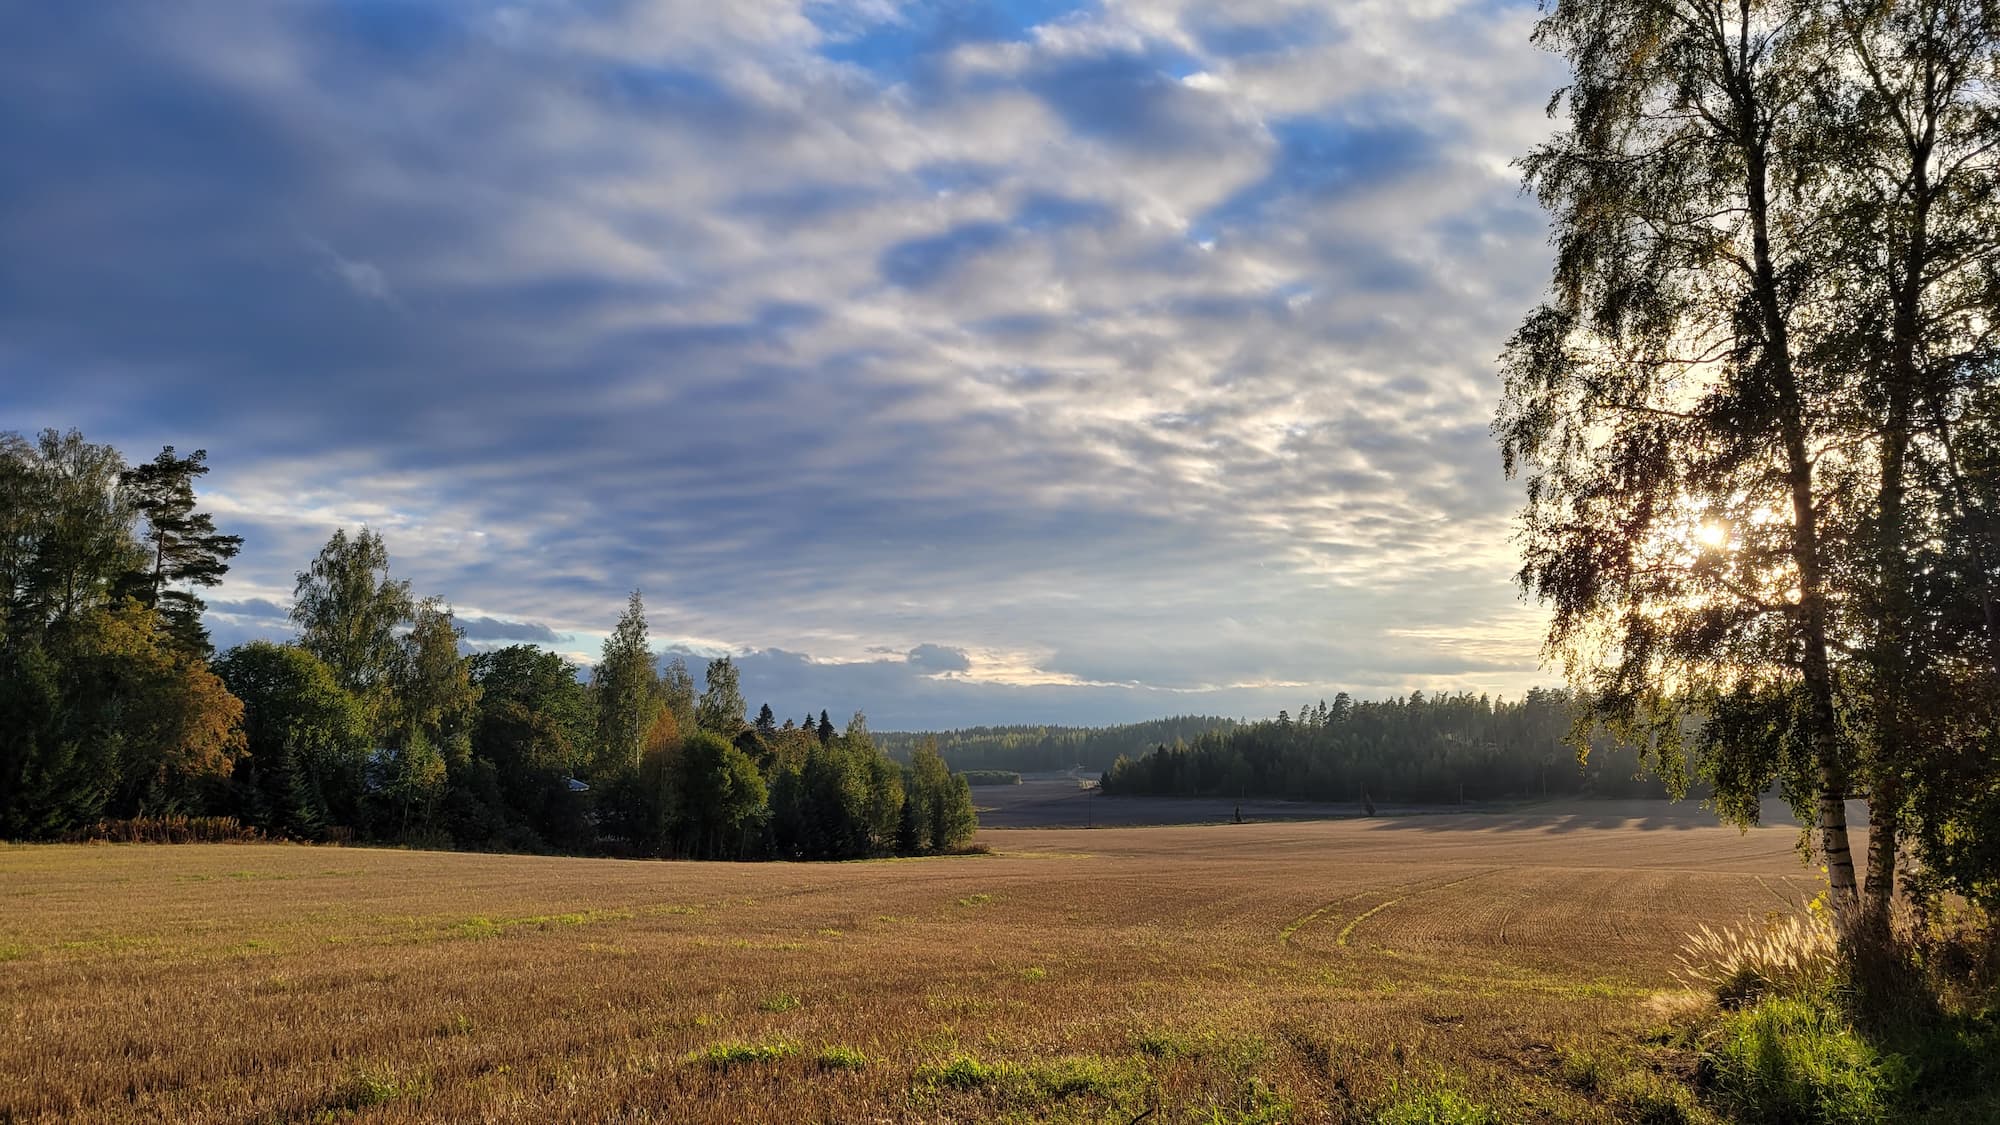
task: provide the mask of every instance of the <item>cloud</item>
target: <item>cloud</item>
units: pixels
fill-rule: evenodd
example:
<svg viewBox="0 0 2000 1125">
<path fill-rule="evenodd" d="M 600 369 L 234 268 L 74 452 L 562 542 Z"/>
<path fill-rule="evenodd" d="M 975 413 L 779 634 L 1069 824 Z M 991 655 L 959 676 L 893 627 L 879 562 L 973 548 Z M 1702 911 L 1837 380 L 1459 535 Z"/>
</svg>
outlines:
<svg viewBox="0 0 2000 1125">
<path fill-rule="evenodd" d="M 107 2 L 23 7 L 0 38 L 0 145 L 37 156 L 0 165 L 0 410 L 12 425 L 76 425 L 142 459 L 163 443 L 212 451 L 205 501 L 248 545 L 215 601 L 217 638 L 281 633 L 293 575 L 336 527 L 367 523 L 387 535 L 397 575 L 468 608 L 467 630 L 592 656 L 633 586 L 644 590 L 660 644 L 750 654 L 778 689 L 942 726 L 961 716 L 1088 719 L 1202 706 L 1235 714 L 1298 704 L 1291 694 L 1463 687 L 1517 692 L 1538 680 L 1535 614 L 1515 602 L 1509 517 L 1518 500 L 1484 431 L 1497 390 L 1491 359 L 1546 277 L 1542 219 L 1506 166 L 1546 129 L 1540 107 L 1560 75 L 1526 40 L 1533 4 L 1466 2 L 982 4 L 625 2 L 431 7 L 317 2 L 228 9 Z"/>
<path fill-rule="evenodd" d="M 906 661 L 912 666 L 928 674 L 961 673 L 971 670 L 971 663 L 965 650 L 932 644 L 921 644 L 910 650 Z"/>
<path fill-rule="evenodd" d="M 468 641 L 494 641 L 533 642 L 551 646 L 558 644 L 560 639 L 552 628 L 540 624 L 508 621 L 482 616 L 457 618 L 457 623 Z"/>
</svg>

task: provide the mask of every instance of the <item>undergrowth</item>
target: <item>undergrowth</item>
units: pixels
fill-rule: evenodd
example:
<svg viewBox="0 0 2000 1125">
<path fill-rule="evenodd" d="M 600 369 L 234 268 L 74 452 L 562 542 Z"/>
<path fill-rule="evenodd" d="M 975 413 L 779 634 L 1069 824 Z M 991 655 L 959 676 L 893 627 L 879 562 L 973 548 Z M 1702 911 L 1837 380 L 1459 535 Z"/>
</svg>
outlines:
<svg viewBox="0 0 2000 1125">
<path fill-rule="evenodd" d="M 1859 959 L 1843 955 L 1831 915 L 1817 903 L 1806 915 L 1774 918 L 1760 926 L 1697 931 L 1682 959 L 1683 980 L 1703 986 L 1715 1003 L 1686 1029 L 1697 1059 L 1696 1082 L 1702 1096 L 1731 1120 L 1751 1125 L 1867 1125 L 1879 1122 L 2000 1122 L 2000 974 L 1990 970 L 2000 959 L 1993 919 L 1964 909 L 1922 921 L 1904 910 L 1886 935 L 1874 936 Z"/>
</svg>

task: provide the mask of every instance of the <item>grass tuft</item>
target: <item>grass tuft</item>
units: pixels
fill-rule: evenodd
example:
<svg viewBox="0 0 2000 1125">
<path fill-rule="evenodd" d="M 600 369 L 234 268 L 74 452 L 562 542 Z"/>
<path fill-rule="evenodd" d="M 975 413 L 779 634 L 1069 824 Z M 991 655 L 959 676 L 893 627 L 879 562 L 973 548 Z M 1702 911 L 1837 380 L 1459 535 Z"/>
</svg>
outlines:
<svg viewBox="0 0 2000 1125">
<path fill-rule="evenodd" d="M 688 1063 L 704 1066 L 713 1070 L 727 1070 L 737 1066 L 778 1061 L 799 1054 L 799 1045 L 788 1040 L 757 1042 L 726 1042 L 713 1044 L 706 1048 L 691 1053 L 687 1058 Z"/>
<path fill-rule="evenodd" d="M 1678 976 L 1689 986 L 1712 993 L 1724 1008 L 1741 1008 L 1769 995 L 1817 995 L 1832 985 L 1839 971 L 1835 929 L 1831 916 L 1821 908 L 1802 914 L 1772 914 L 1761 922 L 1713 929 L 1702 924 L 1688 940 L 1679 958 Z"/>
<path fill-rule="evenodd" d="M 829 1045 L 821 1049 L 815 1057 L 815 1063 L 821 1070 L 861 1070 L 866 1068 L 869 1062 L 868 1056 L 858 1049 L 837 1045 Z"/>
</svg>

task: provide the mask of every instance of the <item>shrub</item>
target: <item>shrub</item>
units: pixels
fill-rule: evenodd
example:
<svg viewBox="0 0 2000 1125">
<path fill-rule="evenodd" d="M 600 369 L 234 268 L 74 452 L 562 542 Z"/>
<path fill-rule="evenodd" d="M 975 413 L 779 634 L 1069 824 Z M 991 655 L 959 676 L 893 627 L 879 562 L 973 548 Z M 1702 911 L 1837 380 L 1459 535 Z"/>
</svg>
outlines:
<svg viewBox="0 0 2000 1125">
<path fill-rule="evenodd" d="M 1787 997 L 1774 997 L 1724 1017 L 1714 1040 L 1702 1053 L 1702 1072 L 1715 1094 L 1745 1122 L 1760 1125 L 1846 1125 L 1886 1120 L 1908 1078 L 1908 1068 L 1899 1055 L 1879 1053 L 1822 1003 Z"/>
</svg>

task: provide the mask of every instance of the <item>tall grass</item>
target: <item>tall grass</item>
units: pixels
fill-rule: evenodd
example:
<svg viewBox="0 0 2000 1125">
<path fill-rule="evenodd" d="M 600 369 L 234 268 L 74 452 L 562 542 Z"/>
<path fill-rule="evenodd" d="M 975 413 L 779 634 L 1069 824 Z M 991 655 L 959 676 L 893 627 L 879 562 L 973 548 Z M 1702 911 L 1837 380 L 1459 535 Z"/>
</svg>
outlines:
<svg viewBox="0 0 2000 1125">
<path fill-rule="evenodd" d="M 158 844 L 255 842 L 263 838 L 256 828 L 243 825 L 235 817 L 175 815 L 98 821 L 71 834 L 69 843 L 153 843 Z"/>
<path fill-rule="evenodd" d="M 1821 994 L 1838 980 L 1840 968 L 1836 930 L 1832 916 L 1823 909 L 1813 909 L 1804 914 L 1772 915 L 1761 921 L 1715 929 L 1703 924 L 1690 936 L 1678 959 L 1678 977 L 1691 987 L 1712 993 L 1724 1008 L 1740 1008 L 1769 995 L 1798 996 Z"/>
<path fill-rule="evenodd" d="M 1742 926 L 1697 929 L 1678 958 L 1682 982 L 1710 991 L 1720 1009 L 1700 1032 L 1699 1072 L 1705 1092 L 1735 1119 L 1755 1125 L 1844 1125 L 1903 1120 L 1990 1120 L 1989 1088 L 2000 1081 L 2000 991 L 1977 969 L 1997 959 L 1991 920 L 1955 911 L 1947 920 L 1925 919 L 1904 906 L 1895 912 L 1886 931 L 1853 931 L 1844 948 L 1832 913 L 1818 901 L 1806 912 Z"/>
</svg>

